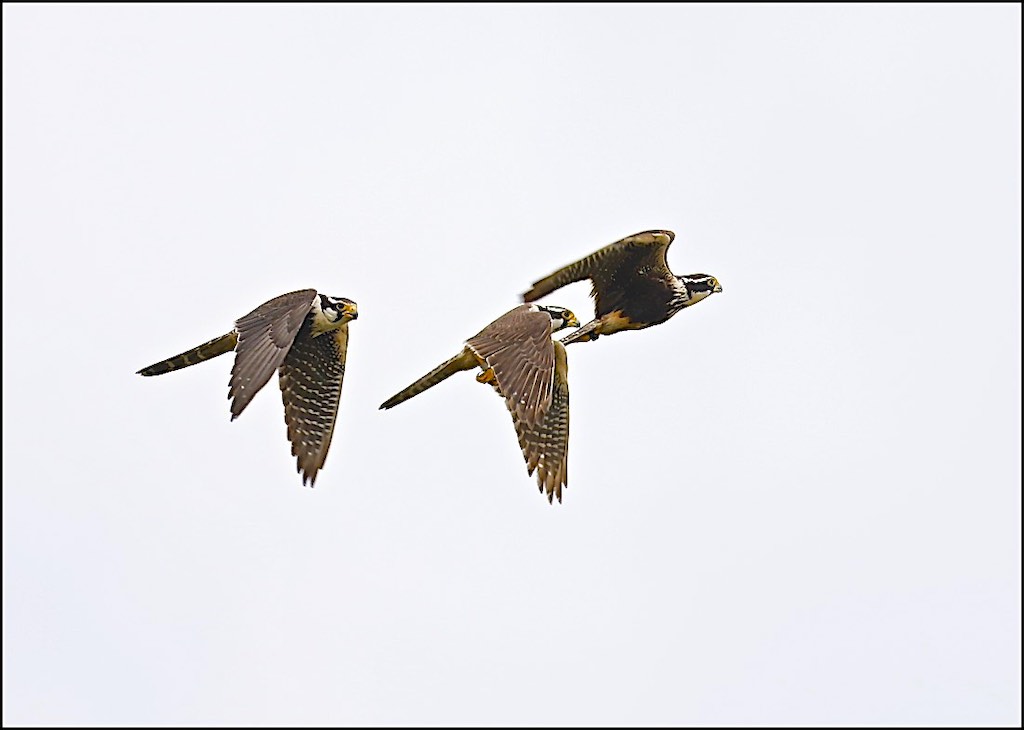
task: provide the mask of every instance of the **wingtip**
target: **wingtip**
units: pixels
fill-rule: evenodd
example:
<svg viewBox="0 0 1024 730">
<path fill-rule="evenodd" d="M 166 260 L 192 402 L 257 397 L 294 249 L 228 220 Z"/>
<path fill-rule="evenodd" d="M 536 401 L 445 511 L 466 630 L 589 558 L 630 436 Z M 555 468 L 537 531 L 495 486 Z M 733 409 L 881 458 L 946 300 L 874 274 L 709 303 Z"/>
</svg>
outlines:
<svg viewBox="0 0 1024 730">
<path fill-rule="evenodd" d="M 675 234 L 673 231 L 664 229 L 652 229 L 635 235 L 639 236 L 652 236 L 656 237 L 660 236 L 668 239 L 666 244 L 671 244 L 675 238 Z"/>
<path fill-rule="evenodd" d="M 305 487 L 314 488 L 316 478 L 318 475 L 318 470 L 311 472 L 304 469 L 301 465 L 297 464 L 296 467 L 297 472 L 301 474 L 302 478 L 302 485 Z"/>
</svg>

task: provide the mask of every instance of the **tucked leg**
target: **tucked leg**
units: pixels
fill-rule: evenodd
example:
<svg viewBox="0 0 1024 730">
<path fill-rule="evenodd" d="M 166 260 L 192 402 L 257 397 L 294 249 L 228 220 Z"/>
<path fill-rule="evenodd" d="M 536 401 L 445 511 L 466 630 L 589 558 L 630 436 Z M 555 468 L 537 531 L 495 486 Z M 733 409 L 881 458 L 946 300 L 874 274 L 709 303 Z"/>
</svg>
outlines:
<svg viewBox="0 0 1024 730">
<path fill-rule="evenodd" d="M 477 381 L 484 384 L 493 382 L 495 378 L 495 374 L 493 368 L 488 368 L 477 375 L 476 378 Z"/>
</svg>

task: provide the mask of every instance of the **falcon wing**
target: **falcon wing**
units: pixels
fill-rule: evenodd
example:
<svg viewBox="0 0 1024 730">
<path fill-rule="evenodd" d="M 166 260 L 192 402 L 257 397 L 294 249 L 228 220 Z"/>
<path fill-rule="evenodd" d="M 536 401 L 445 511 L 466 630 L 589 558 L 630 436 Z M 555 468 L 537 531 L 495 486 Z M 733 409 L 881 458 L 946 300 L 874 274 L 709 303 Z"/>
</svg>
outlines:
<svg viewBox="0 0 1024 730">
<path fill-rule="evenodd" d="M 309 312 L 317 293 L 313 288 L 286 294 L 266 302 L 235 322 L 238 335 L 235 360 L 230 379 L 229 396 L 232 400 L 231 406 L 232 420 L 238 417 L 255 395 L 267 382 L 284 360 Z"/>
<path fill-rule="evenodd" d="M 348 341 L 348 325 L 312 338 L 305 328 L 288 352 L 280 369 L 279 381 L 285 410 L 285 419 L 293 456 L 297 456 L 297 470 L 301 472 L 304 486 L 308 480 L 312 487 L 319 469 L 323 466 L 331 441 L 336 420 L 344 376 Z"/>
<path fill-rule="evenodd" d="M 524 421 L 532 427 L 540 423 L 550 406 L 552 397 L 552 376 L 555 358 L 551 335 L 551 320 L 548 314 L 531 310 L 530 305 L 524 304 L 503 315 L 467 341 L 467 346 L 493 370 L 498 389 L 505 398 L 514 417 Z"/>
<path fill-rule="evenodd" d="M 550 503 L 554 495 L 561 503 L 563 487 L 567 486 L 567 456 L 569 432 L 569 394 L 567 378 L 567 364 L 565 348 L 557 339 L 554 343 L 555 357 L 554 382 L 552 402 L 539 424 L 532 426 L 516 417 L 516 413 L 509 404 L 521 448 L 530 474 L 537 470 L 537 480 L 541 492 L 546 493 Z"/>
<path fill-rule="evenodd" d="M 592 280 L 593 287 L 592 294 L 596 299 L 596 309 L 599 316 L 620 308 L 625 286 L 637 277 L 645 277 L 650 271 L 662 276 L 670 275 L 666 259 L 666 250 L 674 239 L 674 232 L 654 230 L 635 234 L 603 247 L 594 253 L 569 265 L 534 283 L 529 291 L 523 294 L 524 302 L 532 302 L 565 285 L 588 278 Z"/>
</svg>

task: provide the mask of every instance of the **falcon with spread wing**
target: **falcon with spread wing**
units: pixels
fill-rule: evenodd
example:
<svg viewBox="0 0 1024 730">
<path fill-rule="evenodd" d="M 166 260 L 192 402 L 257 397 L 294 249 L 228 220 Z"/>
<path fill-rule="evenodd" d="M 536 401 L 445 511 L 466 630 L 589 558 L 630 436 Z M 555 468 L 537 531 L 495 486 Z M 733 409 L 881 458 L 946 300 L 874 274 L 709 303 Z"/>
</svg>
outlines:
<svg viewBox="0 0 1024 730">
<path fill-rule="evenodd" d="M 256 394 L 278 370 L 288 435 L 303 483 L 312 486 L 327 455 L 335 424 L 344 375 L 348 340 L 348 323 L 358 317 L 357 305 L 352 300 L 322 295 L 311 288 L 282 295 L 263 304 L 239 319 L 232 331 L 186 352 L 138 371 L 143 376 L 159 375 L 204 361 L 233 350 L 236 354 L 229 385 L 232 420 L 238 417 Z"/>
<path fill-rule="evenodd" d="M 536 470 L 540 491 L 547 494 L 550 503 L 555 496 L 561 502 L 563 489 L 567 484 L 567 460 L 569 417 L 569 399 L 565 350 L 561 342 L 552 339 L 552 333 L 569 326 L 580 326 L 573 312 L 560 307 L 523 304 L 506 313 L 469 339 L 461 352 L 383 403 L 380 409 L 389 409 L 422 392 L 458 372 L 480 367 L 482 371 L 477 377 L 478 382 L 490 384 L 504 398 L 511 415 L 530 475 Z"/>
<path fill-rule="evenodd" d="M 562 340 L 564 344 L 591 340 L 625 330 L 641 329 L 662 323 L 684 309 L 723 289 L 715 277 L 704 274 L 674 275 L 667 265 L 666 253 L 675 236 L 671 231 L 653 230 L 636 234 L 620 240 L 535 282 L 523 296 L 524 302 L 532 302 L 568 284 L 588 278 L 592 283 L 592 295 L 596 301 L 596 318 Z"/>
</svg>

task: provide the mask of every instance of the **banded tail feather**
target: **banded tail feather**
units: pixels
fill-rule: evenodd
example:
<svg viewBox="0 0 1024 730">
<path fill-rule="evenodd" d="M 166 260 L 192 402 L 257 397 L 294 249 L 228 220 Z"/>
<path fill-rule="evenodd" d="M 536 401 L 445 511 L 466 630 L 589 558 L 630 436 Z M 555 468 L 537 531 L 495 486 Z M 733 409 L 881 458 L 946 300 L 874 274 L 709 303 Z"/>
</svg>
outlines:
<svg viewBox="0 0 1024 730">
<path fill-rule="evenodd" d="M 213 339 L 185 352 L 163 361 L 154 364 L 137 371 L 142 376 L 155 376 L 193 365 L 234 350 L 238 340 L 238 335 L 235 330 L 229 333 Z"/>
<path fill-rule="evenodd" d="M 470 348 L 466 347 L 462 352 L 443 363 L 404 389 L 381 404 L 380 409 L 389 409 L 417 395 L 439 383 L 458 372 L 472 369 L 480 364 Z"/>
</svg>

